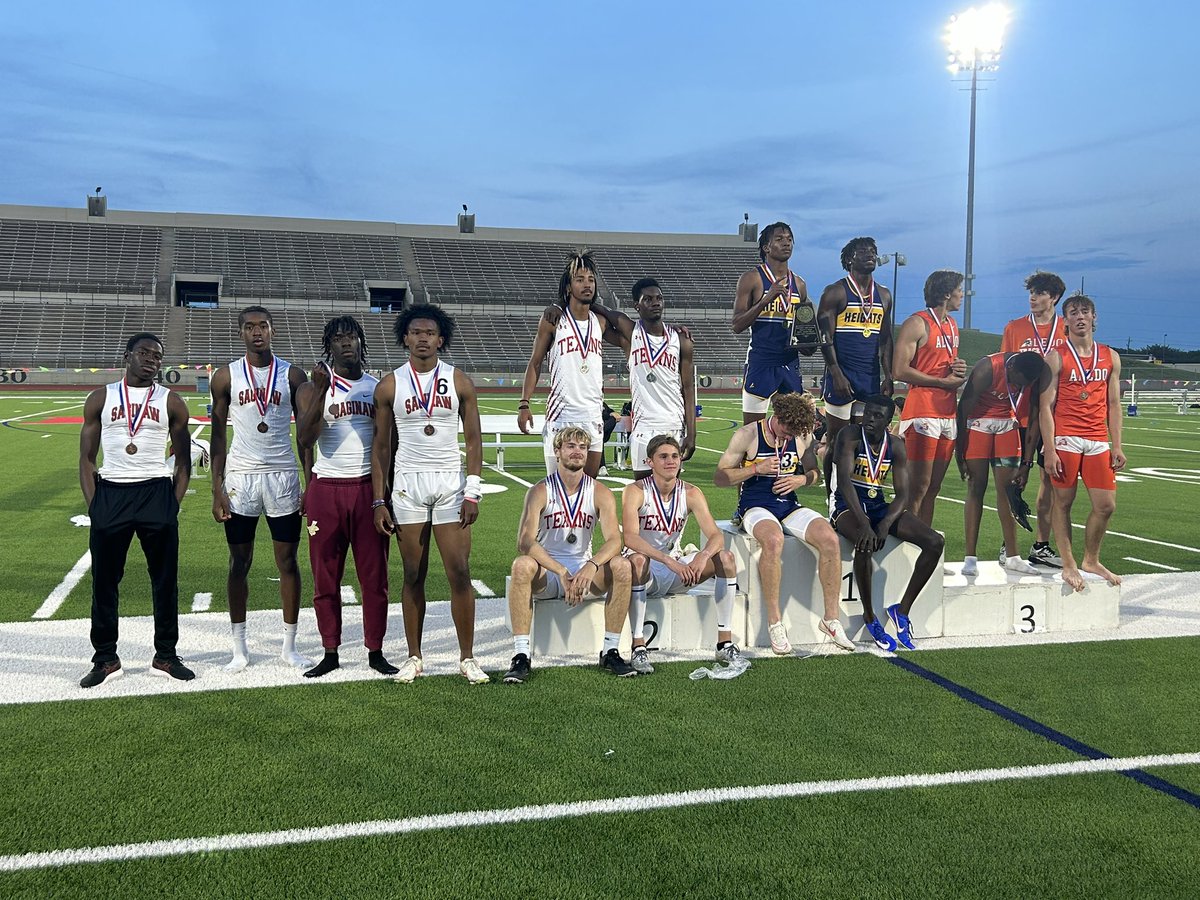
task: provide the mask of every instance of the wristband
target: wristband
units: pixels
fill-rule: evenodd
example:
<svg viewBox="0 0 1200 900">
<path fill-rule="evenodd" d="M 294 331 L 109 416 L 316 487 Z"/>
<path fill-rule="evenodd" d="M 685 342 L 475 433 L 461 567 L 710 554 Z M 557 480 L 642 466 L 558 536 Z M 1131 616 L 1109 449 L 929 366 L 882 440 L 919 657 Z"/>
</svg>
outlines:
<svg viewBox="0 0 1200 900">
<path fill-rule="evenodd" d="M 465 499 L 478 503 L 483 495 L 481 477 L 477 475 L 467 475 L 465 480 L 464 493 Z"/>
<path fill-rule="evenodd" d="M 382 499 L 377 499 L 372 502 L 371 506 L 372 510 L 382 507 L 387 506 L 387 501 Z"/>
</svg>

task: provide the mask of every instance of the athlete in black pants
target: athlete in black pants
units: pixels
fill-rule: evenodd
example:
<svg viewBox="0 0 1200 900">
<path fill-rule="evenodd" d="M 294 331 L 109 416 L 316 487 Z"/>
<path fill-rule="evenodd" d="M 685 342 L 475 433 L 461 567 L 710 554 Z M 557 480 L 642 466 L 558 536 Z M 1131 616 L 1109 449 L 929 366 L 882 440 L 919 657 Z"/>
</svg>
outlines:
<svg viewBox="0 0 1200 900">
<path fill-rule="evenodd" d="M 79 462 L 80 483 L 91 520 L 90 545 L 93 574 L 91 641 L 94 647 L 93 668 L 80 680 L 81 687 L 92 688 L 123 673 L 117 651 L 118 627 L 118 592 L 130 543 L 136 534 L 145 554 L 152 587 L 155 653 L 150 673 L 179 680 L 191 680 L 195 674 L 183 665 L 176 653 L 178 633 L 178 510 L 190 479 L 191 464 L 187 406 L 179 396 L 154 382 L 163 360 L 163 343 L 151 333 L 137 333 L 128 340 L 125 355 L 126 369 L 122 380 L 93 391 L 85 403 Z M 169 438 L 174 458 L 174 469 L 164 457 Z M 97 469 L 97 453 L 103 449 L 103 464 Z"/>
</svg>

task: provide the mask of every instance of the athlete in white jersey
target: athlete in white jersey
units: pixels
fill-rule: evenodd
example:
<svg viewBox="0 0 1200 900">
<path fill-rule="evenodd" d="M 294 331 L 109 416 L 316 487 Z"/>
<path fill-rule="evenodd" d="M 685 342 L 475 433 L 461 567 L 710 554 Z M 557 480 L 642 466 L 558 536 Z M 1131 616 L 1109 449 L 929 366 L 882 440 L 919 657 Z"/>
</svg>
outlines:
<svg viewBox="0 0 1200 900">
<path fill-rule="evenodd" d="M 522 683 L 530 677 L 532 601 L 563 597 L 568 606 L 577 606 L 586 599 L 605 598 L 605 633 L 600 658 L 600 668 L 622 677 L 637 674 L 620 655 L 617 647 L 629 603 L 630 565 L 621 555 L 622 544 L 613 492 L 583 472 L 591 444 L 590 436 L 581 428 L 570 426 L 559 431 L 555 437 L 556 471 L 527 491 L 518 534 L 518 556 L 512 566 L 508 598 L 515 650 L 511 668 L 503 679 L 507 683 Z M 597 519 L 605 542 L 593 554 L 590 542 Z"/>
<path fill-rule="evenodd" d="M 549 355 L 550 381 L 543 434 L 547 473 L 552 474 L 556 467 L 554 444 L 556 432 L 568 426 L 583 428 L 592 440 L 585 471 L 595 478 L 602 464 L 603 430 L 601 413 L 603 402 L 603 369 L 602 346 L 606 323 L 590 309 L 596 297 L 596 266 L 592 257 L 585 249 L 571 257 L 560 278 L 559 289 L 560 309 L 555 316 L 549 310 L 540 321 L 523 382 L 522 398 L 518 407 L 518 427 L 526 434 L 531 433 L 532 421 L 530 402 L 537 386 L 543 364 Z"/>
<path fill-rule="evenodd" d="M 400 683 L 411 683 L 424 672 L 421 645 L 426 605 L 425 577 L 428 567 L 431 534 L 436 540 L 450 587 L 450 604 L 460 649 L 460 672 L 473 685 L 490 680 L 473 657 L 475 602 L 469 562 L 472 523 L 476 520 L 481 496 L 482 448 L 477 398 L 473 382 L 466 374 L 440 359 L 440 352 L 451 345 L 455 320 L 434 304 L 408 306 L 395 320 L 396 341 L 408 350 L 409 361 L 384 377 L 375 391 L 376 418 L 372 458 L 374 524 L 380 535 L 396 534 L 404 568 L 402 603 L 408 655 L 395 677 Z M 466 446 L 465 476 L 458 436 L 460 422 Z"/>
<path fill-rule="evenodd" d="M 314 609 L 325 652 L 323 659 L 304 673 L 305 677 L 318 678 L 340 667 L 339 650 L 342 634 L 342 578 L 351 548 L 362 597 L 363 635 L 371 669 L 390 676 L 399 671 L 383 657 L 382 644 L 386 632 L 388 604 L 388 537 L 375 529 L 372 505 L 371 459 L 375 419 L 374 393 L 379 380 L 365 370 L 366 339 L 359 322 L 351 316 L 340 316 L 327 322 L 322 337 L 324 357 L 314 368 L 311 380 L 297 390 L 297 441 L 302 448 L 317 448 L 311 472 L 306 474 L 305 514 L 308 520 L 309 552 L 314 584 Z"/>
<path fill-rule="evenodd" d="M 678 440 L 672 435 L 657 435 L 650 440 L 648 450 L 651 475 L 624 488 L 622 501 L 624 538 L 632 568 L 630 619 L 633 638 L 632 666 L 643 674 L 653 673 L 644 634 L 647 598 L 656 598 L 683 591 L 714 577 L 718 632 L 715 657 L 732 665 L 742 665 L 741 652 L 731 639 L 732 606 L 737 591 L 737 571 L 734 557 L 725 546 L 701 489 L 678 478 L 683 456 Z M 680 554 L 678 546 L 690 513 L 694 514 L 705 541 L 704 548 L 692 554 Z"/>
<path fill-rule="evenodd" d="M 224 524 L 230 555 L 227 590 L 233 640 L 233 656 L 225 671 L 241 672 L 251 661 L 246 641 L 246 614 L 249 572 L 253 559 L 255 533 L 259 516 L 265 514 L 272 537 L 275 561 L 279 573 L 284 632 L 281 659 L 296 667 L 308 669 L 313 663 L 295 650 L 301 586 L 297 554 L 300 537 L 301 491 L 291 439 L 291 421 L 297 389 L 308 379 L 303 370 L 275 356 L 272 351 L 273 325 L 268 309 L 252 305 L 239 314 L 239 333 L 247 351 L 244 357 L 218 369 L 212 379 L 212 423 L 211 465 L 214 519 Z M 303 451 L 305 472 L 311 470 L 311 451 Z M 227 425 L 234 425 L 233 443 L 228 442 Z"/>
<path fill-rule="evenodd" d="M 117 650 L 118 628 L 118 590 L 132 538 L 136 533 L 145 555 L 152 588 L 155 654 L 150 673 L 184 681 L 195 677 L 175 653 L 178 634 L 178 511 L 190 479 L 191 465 L 187 407 L 179 396 L 154 382 L 163 361 L 163 345 L 155 335 L 145 332 L 133 335 L 126 344 L 124 377 L 118 382 L 92 391 L 85 402 L 79 461 L 80 484 L 91 521 L 89 540 L 92 568 L 91 640 L 94 648 L 93 667 L 80 682 L 82 688 L 92 688 L 123 673 Z M 173 466 L 164 461 L 168 437 L 174 458 Z M 103 465 L 97 470 L 97 452 L 103 450 Z"/>
</svg>

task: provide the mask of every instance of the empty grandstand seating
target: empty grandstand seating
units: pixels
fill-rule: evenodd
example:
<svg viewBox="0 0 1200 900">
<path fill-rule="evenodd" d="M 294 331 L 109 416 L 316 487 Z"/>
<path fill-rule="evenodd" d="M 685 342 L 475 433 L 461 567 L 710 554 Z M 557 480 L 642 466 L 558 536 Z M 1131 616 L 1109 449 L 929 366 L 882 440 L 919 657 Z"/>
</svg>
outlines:
<svg viewBox="0 0 1200 900">
<path fill-rule="evenodd" d="M 161 243 L 161 229 L 134 225 L 92 224 L 4 219 L 0 223 L 0 290 L 64 293 L 152 294 Z"/>
<path fill-rule="evenodd" d="M 117 367 L 121 365 L 126 340 L 137 331 L 149 331 L 161 335 L 166 333 L 170 309 L 165 307 L 131 306 L 116 304 L 94 305 L 3 303 L 0 307 L 0 363 L 12 367 L 40 366 L 55 368 Z"/>
<path fill-rule="evenodd" d="M 175 231 L 174 272 L 189 274 L 223 275 L 222 292 L 223 297 L 292 298 L 352 303 L 365 301 L 364 281 L 369 279 L 402 281 L 408 279 L 400 254 L 399 239 L 393 236 L 237 229 L 179 228 Z"/>
<path fill-rule="evenodd" d="M 556 300 L 558 279 L 567 255 L 577 247 L 567 244 L 477 240 L 469 241 L 415 238 L 411 239 L 422 283 L 435 302 L 505 300 L 536 304 Z M 759 262 L 756 246 L 722 247 L 599 245 L 592 248 L 600 272 L 605 300 L 616 294 L 624 305 L 634 282 L 645 276 L 658 278 L 670 303 L 677 308 L 689 305 L 731 305 L 739 275 Z"/>
</svg>

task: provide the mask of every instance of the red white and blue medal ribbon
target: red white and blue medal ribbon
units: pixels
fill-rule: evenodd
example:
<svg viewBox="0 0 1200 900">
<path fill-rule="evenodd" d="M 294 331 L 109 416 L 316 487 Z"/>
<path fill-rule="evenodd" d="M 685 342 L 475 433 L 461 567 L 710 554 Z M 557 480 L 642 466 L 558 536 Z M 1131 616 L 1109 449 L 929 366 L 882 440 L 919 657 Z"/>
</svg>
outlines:
<svg viewBox="0 0 1200 900">
<path fill-rule="evenodd" d="M 335 397 L 337 391 L 348 392 L 353 388 L 353 382 L 341 376 L 337 375 L 331 366 L 327 363 L 321 363 L 328 372 L 330 377 L 330 390 L 331 398 Z"/>
<path fill-rule="evenodd" d="M 1093 349 L 1092 353 L 1091 366 L 1085 369 L 1081 358 L 1069 340 L 1064 342 L 1068 348 L 1073 358 L 1081 377 L 1082 382 L 1081 387 L 1085 393 L 1092 374 L 1095 369 L 1098 361 L 1098 344 L 1093 340 Z"/>
<path fill-rule="evenodd" d="M 639 320 L 638 325 L 648 357 L 648 368 L 652 370 L 658 363 L 658 360 L 665 354 L 670 342 L 670 330 L 668 326 L 664 326 L 664 332 L 662 344 L 656 350 L 651 342 L 649 333 L 645 328 L 643 323 Z"/>
<path fill-rule="evenodd" d="M 584 484 L 582 480 L 575 496 L 575 501 L 573 505 L 566 492 L 564 483 L 557 472 L 551 477 L 558 502 L 566 512 L 567 518 L 567 528 L 572 529 L 580 524 L 577 520 L 584 493 Z"/>
<path fill-rule="evenodd" d="M 588 312 L 587 330 L 586 337 L 581 331 L 576 320 L 569 309 L 565 309 L 565 315 L 576 337 L 580 347 L 581 360 L 586 364 L 586 362 L 589 351 L 593 328 L 593 321 L 592 314 Z"/>
<path fill-rule="evenodd" d="M 126 379 L 123 377 L 118 389 L 120 399 L 124 413 L 131 445 L 143 425 L 154 393 L 155 386 L 152 381 L 147 391 L 147 395 L 134 416 L 134 407 Z"/>
<path fill-rule="evenodd" d="M 933 320 L 943 340 L 944 347 L 948 356 L 948 361 L 952 367 L 956 353 L 955 349 L 951 347 L 951 338 L 943 327 L 942 322 L 931 309 L 928 313 Z M 945 317 L 948 321 L 948 313 Z"/>
<path fill-rule="evenodd" d="M 787 306 L 789 313 L 791 309 L 791 298 L 794 294 L 795 278 L 794 274 L 789 268 L 786 276 L 788 280 L 787 287 L 785 294 L 782 298 Z M 769 284 L 773 284 L 777 280 L 774 275 L 766 264 L 762 263 L 759 268 L 768 279 Z"/>
<path fill-rule="evenodd" d="M 652 496 L 660 521 L 665 523 L 664 532 L 669 535 L 674 533 L 675 525 L 675 519 L 682 483 L 677 480 L 671 498 L 669 507 L 664 504 L 652 476 L 647 479 L 645 488 Z"/>
<path fill-rule="evenodd" d="M 1041 336 L 1038 326 L 1032 313 L 1030 313 L 1028 317 L 1034 336 L 1040 354 L 1044 357 L 1048 354 L 1058 328 L 1059 319 L 1057 313 L 1053 318 L 1049 332 L 1044 341 Z"/>
<path fill-rule="evenodd" d="M 868 473 L 873 485 L 877 486 L 881 484 L 881 475 L 885 459 L 888 455 L 888 437 L 886 433 L 881 444 L 879 455 L 873 459 L 871 453 L 870 442 L 869 444 L 864 428 L 860 431 L 867 463 Z"/>
<path fill-rule="evenodd" d="M 278 373 L 277 358 L 273 354 L 267 378 L 268 388 L 260 399 L 259 389 L 254 376 L 254 367 L 249 364 L 248 358 L 244 357 L 242 362 L 245 378 L 252 388 L 252 395 L 261 417 L 265 421 L 270 401 L 275 392 Z"/>
<path fill-rule="evenodd" d="M 1024 389 L 1016 395 L 1016 400 L 1012 393 L 1007 371 L 1007 360 L 1005 360 L 1002 370 L 1004 375 L 1006 392 L 1012 413 L 1012 418 L 1018 418 L 1017 407 L 1023 393 Z"/>
<path fill-rule="evenodd" d="M 850 276 L 848 275 L 844 278 L 849 285 L 853 294 L 860 300 L 861 320 L 864 334 L 872 330 L 871 316 L 875 305 L 874 299 L 875 285 L 872 278 L 869 290 L 864 295 Z"/>
<path fill-rule="evenodd" d="M 435 368 L 426 393 L 423 389 L 410 361 L 409 366 L 409 377 L 413 392 L 417 397 L 420 408 L 425 411 L 427 418 L 432 418 L 433 402 L 436 392 L 440 370 L 440 362 Z"/>
</svg>

